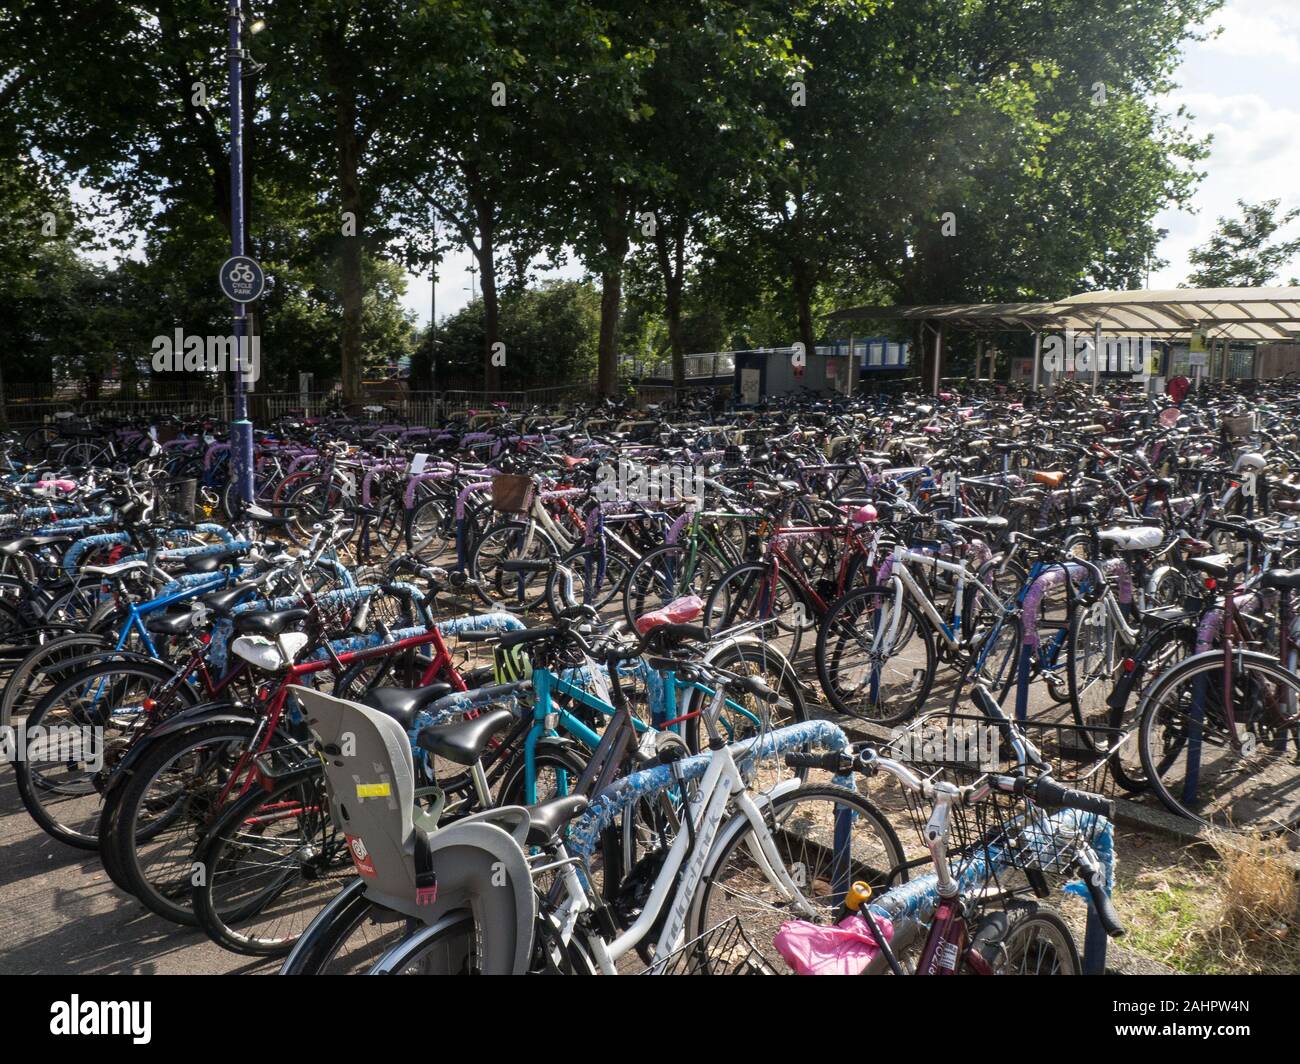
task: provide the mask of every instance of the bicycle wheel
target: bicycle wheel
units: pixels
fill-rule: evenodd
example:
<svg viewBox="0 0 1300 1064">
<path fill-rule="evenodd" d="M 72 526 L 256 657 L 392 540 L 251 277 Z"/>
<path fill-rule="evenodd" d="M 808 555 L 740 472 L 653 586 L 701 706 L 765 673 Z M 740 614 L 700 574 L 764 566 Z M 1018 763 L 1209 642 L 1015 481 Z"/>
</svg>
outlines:
<svg viewBox="0 0 1300 1064">
<path fill-rule="evenodd" d="M 713 557 L 697 552 L 692 559 L 688 546 L 680 545 L 667 545 L 646 553 L 631 570 L 623 594 L 623 612 L 628 624 L 634 624 L 637 617 L 683 596 L 694 595 L 704 598 L 721 577 L 721 569 Z"/>
<path fill-rule="evenodd" d="M 728 742 L 738 742 L 760 733 L 809 719 L 801 683 L 791 663 L 775 649 L 760 642 L 737 642 L 728 643 L 707 655 L 708 663 L 742 676 L 760 676 L 769 687 L 780 695 L 780 702 L 768 703 L 729 688 L 728 699 L 738 707 L 726 706 L 719 716 L 719 727 Z M 700 716 L 693 716 L 683 724 L 685 741 L 692 753 L 702 752 Z M 694 690 L 687 710 L 692 712 L 706 709 L 712 697 L 704 690 Z M 788 772 L 781 771 L 778 775 L 788 778 Z M 765 770 L 759 765 L 760 774 Z"/>
<path fill-rule="evenodd" d="M 838 917 L 845 893 L 853 882 L 862 880 L 878 890 L 907 880 L 902 842 L 883 814 L 866 798 L 842 787 L 804 786 L 777 797 L 764 812 L 771 839 L 786 870 L 816 915 L 800 912 L 764 872 L 754 856 L 761 852 L 759 837 L 742 813 L 724 827 L 707 864 L 686 931 L 688 941 L 729 919 L 736 918 L 750 944 L 770 967 L 781 973 L 789 970 L 771 942 L 784 921 L 808 918 L 827 925 Z M 698 959 L 701 972 L 721 973 L 734 958 L 702 956 Z"/>
<path fill-rule="evenodd" d="M 372 902 L 364 893 L 363 882 L 358 877 L 336 895 L 302 935 L 297 948 L 281 967 L 281 975 L 362 975 L 412 933 L 419 925 L 406 916 Z"/>
<path fill-rule="evenodd" d="M 1139 793 L 1147 788 L 1147 780 L 1140 753 L 1140 743 L 1136 741 L 1137 711 L 1144 693 L 1149 686 L 1169 668 L 1196 653 L 1196 626 L 1192 623 L 1183 623 L 1159 628 L 1141 644 L 1131 657 L 1132 669 L 1122 675 L 1111 698 L 1110 714 L 1107 723 L 1109 728 L 1123 730 L 1127 734 L 1120 739 L 1120 749 L 1110 757 L 1110 768 L 1118 783 L 1133 794 Z M 1106 752 L 1111 738 L 1110 732 L 1103 738 L 1095 731 L 1087 730 L 1080 733 L 1086 745 L 1098 752 Z"/>
<path fill-rule="evenodd" d="M 1076 943 L 1068 926 L 1056 912 L 1033 901 L 1012 901 L 1004 910 L 984 916 L 974 928 L 971 948 L 977 951 L 995 975 L 1081 975 L 1082 967 Z"/>
<path fill-rule="evenodd" d="M 202 724 L 162 738 L 134 764 L 132 776 L 123 784 L 112 825 L 100 844 L 111 848 L 118 880 L 150 910 L 175 923 L 192 926 L 198 923 L 191 904 L 195 870 L 194 851 L 212 819 L 216 802 L 235 765 L 254 734 L 253 723 L 223 722 Z"/>
<path fill-rule="evenodd" d="M 361 519 L 355 498 L 347 494 L 346 488 L 340 481 L 306 480 L 291 489 L 283 500 L 288 519 L 285 529 L 291 540 L 299 547 L 308 547 L 314 535 L 313 526 L 324 521 L 332 510 L 342 510 L 344 514 L 334 542 L 341 551 L 355 536 Z"/>
<path fill-rule="evenodd" d="M 459 975 L 480 974 L 482 970 L 482 958 L 479 951 L 479 932 L 472 913 L 466 909 L 444 915 L 433 928 L 426 931 L 421 924 L 418 931 L 384 959 L 383 974 L 414 975 Z"/>
<path fill-rule="evenodd" d="M 1022 618 L 1017 614 L 1004 618 L 987 632 L 981 633 L 974 645 L 976 649 L 972 665 L 972 679 L 989 689 L 998 701 L 1002 700 L 1018 680 L 1023 638 Z"/>
<path fill-rule="evenodd" d="M 623 597 L 630 573 L 630 568 L 626 560 L 617 552 L 608 550 L 602 551 L 596 547 L 579 547 L 565 556 L 563 562 L 573 575 L 573 595 L 578 603 L 592 607 L 601 615 L 606 613 L 611 603 Z M 563 581 L 559 570 L 555 569 L 548 575 L 546 592 L 548 608 L 554 617 L 559 617 L 566 607 L 561 589 Z"/>
<path fill-rule="evenodd" d="M 454 553 L 454 531 L 452 523 L 448 516 L 449 509 L 442 499 L 435 497 L 419 502 L 409 514 L 406 527 L 407 550 L 428 562 L 436 562 L 448 553 Z"/>
<path fill-rule="evenodd" d="M 1293 828 L 1300 820 L 1300 680 L 1266 656 L 1250 652 L 1235 652 L 1232 657 L 1231 702 L 1226 701 L 1223 652 L 1215 650 L 1189 657 L 1163 674 L 1145 695 L 1138 735 L 1141 758 L 1151 788 L 1171 811 L 1207 825 L 1230 830 L 1272 832 Z M 1236 725 L 1236 745 L 1226 716 L 1229 703 Z"/>
<path fill-rule="evenodd" d="M 1108 700 L 1122 674 L 1123 660 L 1118 630 L 1104 602 L 1071 610 L 1067 640 L 1066 673 L 1071 709 L 1075 720 L 1082 729 L 1109 722 L 1111 712 Z"/>
<path fill-rule="evenodd" d="M 55 839 L 80 849 L 98 849 L 101 796 L 95 780 L 129 742 L 146 711 L 143 705 L 171 675 L 164 667 L 112 662 L 81 671 L 54 687 L 29 714 L 25 723 L 28 741 L 24 756 L 14 762 L 16 786 L 24 805 L 39 826 Z"/>
<path fill-rule="evenodd" d="M 269 791 L 256 787 L 229 806 L 200 843 L 193 861 L 204 872 L 191 900 L 199 924 L 216 943 L 229 951 L 256 956 L 286 955 L 317 912 L 356 874 L 344 838 L 331 821 L 324 776 L 317 770 L 306 777 L 286 780 Z"/>
<path fill-rule="evenodd" d="M 529 801 L 525 786 L 525 766 L 521 753 L 506 770 L 497 799 L 499 805 L 525 805 L 536 804 L 575 793 L 574 786 L 586 765 L 586 760 L 574 747 L 566 745 L 540 745 L 534 757 L 533 766 L 535 776 L 533 801 Z"/>
<path fill-rule="evenodd" d="M 489 529 L 475 547 L 470 560 L 470 575 L 476 581 L 475 590 L 482 600 L 491 607 L 517 613 L 526 612 L 539 606 L 545 598 L 550 568 L 559 556 L 559 551 L 549 537 L 539 529 L 522 522 L 509 521 L 498 524 Z M 507 572 L 499 567 L 506 561 L 545 562 L 547 567 L 525 572 Z"/>
<path fill-rule="evenodd" d="M 55 684 L 66 678 L 67 664 L 93 652 L 106 649 L 109 644 L 105 638 L 95 634 L 79 632 L 57 637 L 32 650 L 10 674 L 0 698 L 0 726 L 9 725 L 14 719 L 25 718 Z"/>
<path fill-rule="evenodd" d="M 905 596 L 892 645 L 889 640 L 890 629 L 894 626 L 895 594 L 892 588 L 876 586 L 861 589 L 844 596 L 830 609 L 818 633 L 815 656 L 821 688 L 833 706 L 840 712 L 884 725 L 897 724 L 914 716 L 925 702 L 934 680 L 938 660 L 933 635 L 927 621 L 913 602 Z"/>
<path fill-rule="evenodd" d="M 723 631 L 734 626 L 755 621 L 773 621 L 772 625 L 763 629 L 765 633 L 786 657 L 793 659 L 797 656 L 806 630 L 816 623 L 794 582 L 786 572 L 776 570 L 770 562 L 753 562 L 735 566 L 719 578 L 708 597 L 700 623 L 714 632 Z"/>
</svg>

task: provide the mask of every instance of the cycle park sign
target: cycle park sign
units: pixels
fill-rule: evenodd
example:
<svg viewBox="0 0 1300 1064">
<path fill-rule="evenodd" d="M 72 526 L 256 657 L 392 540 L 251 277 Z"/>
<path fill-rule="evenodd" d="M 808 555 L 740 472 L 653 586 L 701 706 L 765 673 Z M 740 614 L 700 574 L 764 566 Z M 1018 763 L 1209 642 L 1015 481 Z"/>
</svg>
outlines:
<svg viewBox="0 0 1300 1064">
<path fill-rule="evenodd" d="M 265 286 L 265 275 L 259 264 L 249 256 L 237 255 L 231 257 L 224 262 L 219 272 L 219 280 L 223 293 L 232 301 L 243 304 L 256 301 L 263 293 Z"/>
</svg>

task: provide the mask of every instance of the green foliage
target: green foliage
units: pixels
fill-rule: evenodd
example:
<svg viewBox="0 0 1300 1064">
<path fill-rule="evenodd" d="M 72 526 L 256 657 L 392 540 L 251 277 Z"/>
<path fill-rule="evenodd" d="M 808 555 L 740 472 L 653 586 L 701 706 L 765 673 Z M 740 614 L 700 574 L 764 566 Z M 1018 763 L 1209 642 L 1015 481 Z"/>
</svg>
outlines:
<svg viewBox="0 0 1300 1064">
<path fill-rule="evenodd" d="M 1254 205 L 1239 199 L 1240 218 L 1220 217 L 1216 230 L 1207 243 L 1196 248 L 1189 254 L 1189 260 L 1195 268 L 1188 278 L 1187 287 L 1205 288 L 1265 286 L 1275 281 L 1281 268 L 1300 254 L 1300 238 L 1285 240 L 1274 239 L 1279 231 L 1300 217 L 1300 207 L 1280 213 L 1280 200 L 1272 199 Z"/>
<path fill-rule="evenodd" d="M 506 360 L 502 370 L 502 386 L 507 388 L 552 386 L 588 378 L 596 368 L 600 299 L 598 291 L 590 282 L 548 281 L 532 288 L 508 290 L 501 299 L 500 334 Z M 480 298 L 438 324 L 439 385 L 465 387 L 474 381 L 481 358 L 484 332 L 484 304 Z"/>
<path fill-rule="evenodd" d="M 736 5 L 710 0 L 499 0 L 261 0 L 267 31 L 252 39 L 244 87 L 250 250 L 265 263 L 272 286 L 256 311 L 269 387 L 293 386 L 299 368 L 357 387 L 367 368 L 414 352 L 413 330 L 399 307 L 403 267 L 427 270 L 455 243 L 477 256 L 483 298 L 440 328 L 442 372 L 505 386 L 586 375 L 596 361 L 609 389 L 620 354 L 672 366 L 684 352 L 819 340 L 821 314 L 845 303 L 1033 299 L 1142 283 L 1161 235 L 1151 221 L 1162 208 L 1187 205 L 1207 149 L 1163 103 L 1182 49 L 1221 0 L 804 0 Z M 50 356 L 6 367 L 12 376 L 55 364 L 91 380 L 109 363 L 132 368 L 153 335 L 179 325 L 196 332 L 226 327 L 229 314 L 212 277 L 230 245 L 225 5 L 202 0 L 10 0 L 0 18 L 0 161 L 0 214 L 66 216 L 57 240 L 12 228 L 0 246 L 5 337 L 13 348 Z M 1287 216 L 1265 203 L 1202 250 L 1197 277 L 1273 278 L 1293 244 L 1272 239 Z M 535 262 L 576 255 L 599 284 L 526 287 Z M 110 243 L 139 246 L 114 269 L 95 265 L 77 254 Z M 489 354 L 499 339 L 508 353 L 499 380 Z M 101 224 L 113 212 L 125 223 L 116 233 Z M 93 193 L 72 198 L 73 181 Z"/>
</svg>

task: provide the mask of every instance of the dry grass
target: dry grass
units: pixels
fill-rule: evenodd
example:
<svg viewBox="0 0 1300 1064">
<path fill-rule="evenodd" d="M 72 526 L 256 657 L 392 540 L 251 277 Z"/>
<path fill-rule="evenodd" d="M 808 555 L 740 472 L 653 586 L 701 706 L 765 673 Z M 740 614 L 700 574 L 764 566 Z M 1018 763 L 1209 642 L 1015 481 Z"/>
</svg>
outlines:
<svg viewBox="0 0 1300 1064">
<path fill-rule="evenodd" d="M 1221 887 L 1214 923 L 1204 929 L 1207 945 L 1214 946 L 1220 955 L 1245 971 L 1259 964 L 1289 973 L 1300 971 L 1300 885 L 1284 839 L 1216 834 L 1209 840 L 1217 855 Z M 1285 964 L 1284 970 L 1272 967 Z"/>
<path fill-rule="evenodd" d="M 1148 869 L 1120 882 L 1116 900 L 1130 933 L 1123 944 L 1187 974 L 1295 974 L 1300 972 L 1300 883 L 1285 840 L 1215 833 L 1206 840 L 1213 854 L 1207 856 L 1204 846 L 1182 850 L 1170 865 Z"/>
</svg>

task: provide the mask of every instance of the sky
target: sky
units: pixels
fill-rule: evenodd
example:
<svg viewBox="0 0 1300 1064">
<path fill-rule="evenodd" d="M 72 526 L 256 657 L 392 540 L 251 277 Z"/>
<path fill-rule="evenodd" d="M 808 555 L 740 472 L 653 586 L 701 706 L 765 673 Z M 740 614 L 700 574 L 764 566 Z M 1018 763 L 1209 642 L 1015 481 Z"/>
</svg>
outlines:
<svg viewBox="0 0 1300 1064">
<path fill-rule="evenodd" d="M 1209 24 L 1222 26 L 1222 33 L 1211 41 L 1189 43 L 1176 80 L 1182 86 L 1170 97 L 1170 106 L 1185 105 L 1194 117 L 1193 130 L 1214 135 L 1210 157 L 1200 165 L 1207 174 L 1192 197 L 1196 213 L 1168 210 L 1157 217 L 1156 225 L 1169 231 L 1158 252 L 1170 265 L 1151 275 L 1150 288 L 1174 288 L 1188 276 L 1187 252 L 1208 239 L 1221 216 L 1237 214 L 1236 200 L 1254 202 L 1279 197 L 1284 210 L 1300 204 L 1300 96 L 1296 91 L 1296 72 L 1300 67 L 1300 0 L 1230 0 Z M 1282 283 L 1300 271 L 1299 262 L 1281 276 Z"/>
</svg>

